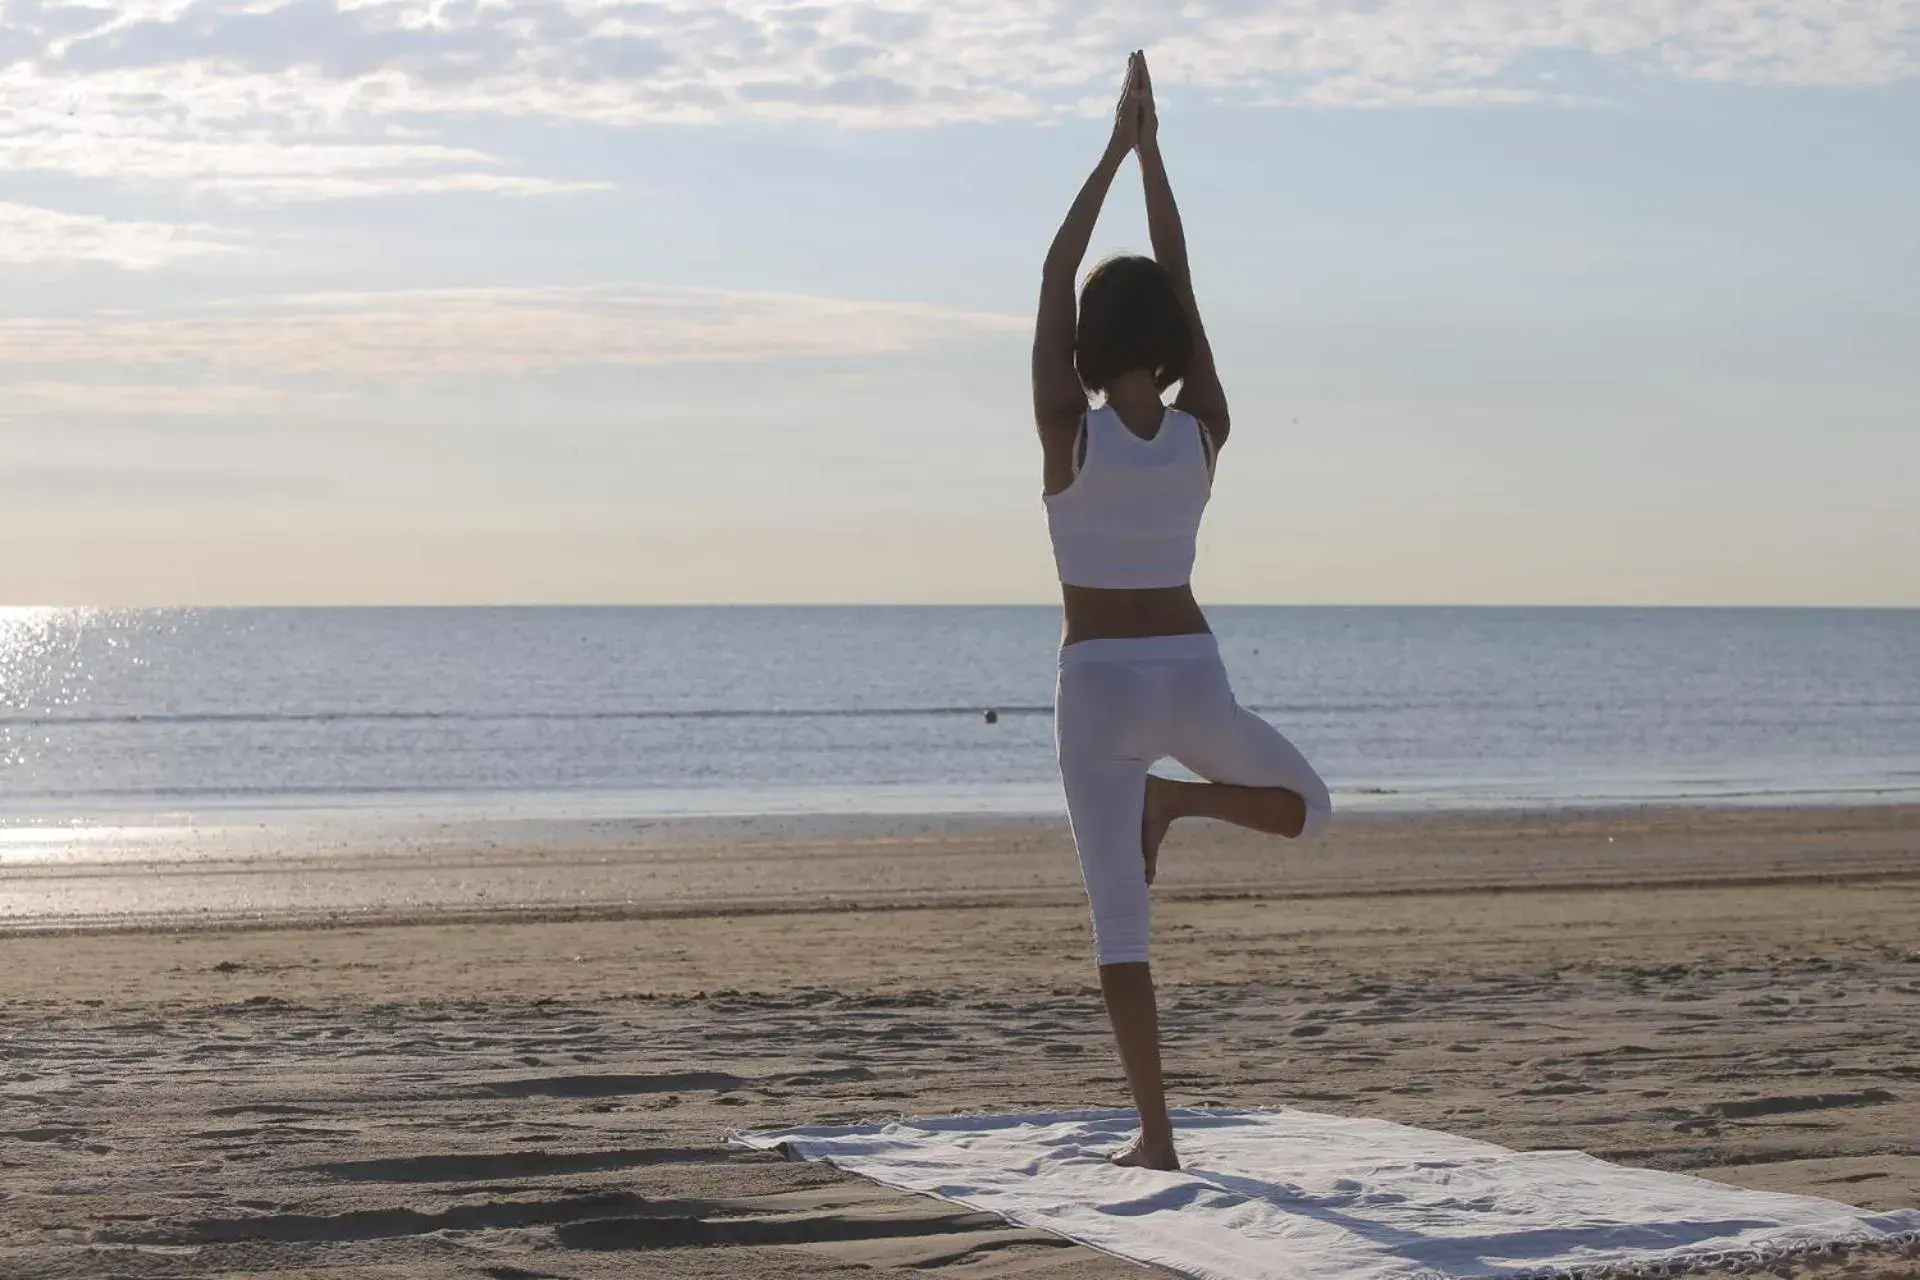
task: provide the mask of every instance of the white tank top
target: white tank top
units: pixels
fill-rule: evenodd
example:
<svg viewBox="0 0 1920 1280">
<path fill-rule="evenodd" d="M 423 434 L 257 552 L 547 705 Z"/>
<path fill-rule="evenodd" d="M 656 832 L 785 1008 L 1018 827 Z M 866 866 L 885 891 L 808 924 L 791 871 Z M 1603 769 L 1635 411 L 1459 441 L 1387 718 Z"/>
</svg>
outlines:
<svg viewBox="0 0 1920 1280">
<path fill-rule="evenodd" d="M 1084 459 L 1069 487 L 1044 499 L 1060 582 L 1089 588 L 1138 589 L 1180 586 L 1189 583 L 1195 558 L 1198 529 L 1212 488 L 1208 452 L 1200 423 L 1187 413 L 1168 407 L 1155 437 L 1146 440 L 1130 431 L 1109 406 L 1088 412 L 1084 421 Z"/>
</svg>

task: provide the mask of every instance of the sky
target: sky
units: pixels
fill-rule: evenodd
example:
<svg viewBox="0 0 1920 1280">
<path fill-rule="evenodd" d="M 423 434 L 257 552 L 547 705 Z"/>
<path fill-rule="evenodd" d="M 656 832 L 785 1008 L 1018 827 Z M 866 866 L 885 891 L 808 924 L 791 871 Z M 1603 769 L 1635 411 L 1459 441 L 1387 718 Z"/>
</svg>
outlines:
<svg viewBox="0 0 1920 1280">
<path fill-rule="evenodd" d="M 1204 601 L 1287 603 L 1920 605 L 1920 0 L 887 0 L 289 0 L 0 0 L 0 604 L 723 602 L 1041 602 L 1055 598 L 1026 382 L 1030 316 L 1047 242 L 1101 148 L 1127 50 L 1147 48 L 1161 100 L 1161 143 L 1186 217 L 1196 288 L 1235 410 L 1194 583 Z M 1136 170 L 1117 180 L 1090 257 L 1147 246 Z"/>
</svg>

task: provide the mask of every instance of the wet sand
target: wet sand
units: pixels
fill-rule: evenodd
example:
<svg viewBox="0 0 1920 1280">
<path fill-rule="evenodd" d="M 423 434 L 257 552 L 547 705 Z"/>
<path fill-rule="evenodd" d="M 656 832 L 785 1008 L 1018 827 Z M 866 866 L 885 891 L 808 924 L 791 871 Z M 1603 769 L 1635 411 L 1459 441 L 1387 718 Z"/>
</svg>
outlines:
<svg viewBox="0 0 1920 1280">
<path fill-rule="evenodd" d="M 1135 1276 L 1141 1269 L 997 1220 L 723 1144 L 727 1129 L 967 1110 L 1124 1104 L 1098 999 L 1070 844 L 1053 823 L 876 819 L 861 823 L 725 823 L 462 831 L 402 848 L 212 850 L 194 861 L 0 864 L 0 1276 L 438 1277 Z M 1319 845 L 1291 847 L 1208 827 L 1176 830 L 1156 897 L 1156 972 L 1163 988 L 1170 1090 L 1176 1104 L 1294 1105 L 1435 1127 L 1520 1148 L 1577 1147 L 1605 1158 L 1884 1208 L 1920 1205 L 1920 810 L 1711 810 L 1356 820 Z M 1780 1269 L 1818 1275 L 1920 1276 L 1920 1257 L 1861 1251 Z"/>
</svg>

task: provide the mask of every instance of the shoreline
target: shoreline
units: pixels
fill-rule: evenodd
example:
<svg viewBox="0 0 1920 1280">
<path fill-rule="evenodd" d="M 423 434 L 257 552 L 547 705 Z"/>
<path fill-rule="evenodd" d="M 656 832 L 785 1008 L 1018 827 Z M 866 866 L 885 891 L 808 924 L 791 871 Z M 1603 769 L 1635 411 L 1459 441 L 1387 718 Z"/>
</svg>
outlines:
<svg viewBox="0 0 1920 1280">
<path fill-rule="evenodd" d="M 883 820 L 982 822 L 1036 820 L 1064 814 L 1064 798 L 1051 777 L 1048 781 L 951 786 L 879 783 L 848 787 L 828 786 L 686 788 L 639 791 L 300 793 L 254 798 L 185 795 L 92 800 L 78 807 L 68 799 L 0 797 L 0 866 L 62 844 L 110 846 L 117 833 L 125 845 L 178 846 L 195 834 L 271 830 L 283 839 L 322 839 L 340 833 L 389 839 L 452 828 L 618 824 L 641 826 L 757 822 L 829 829 Z M 1398 782 L 1334 787 L 1336 811 L 1342 818 L 1614 812 L 1647 809 L 1841 809 L 1920 805 L 1920 771 L 1829 777 L 1812 786 L 1799 774 L 1794 787 L 1766 777 L 1601 778 L 1582 792 L 1526 778 Z"/>
<path fill-rule="evenodd" d="M 429 834 L 339 830 L 306 846 L 272 830 L 180 832 L 192 856 L 0 860 L 0 934 L 331 928 L 372 925 L 521 923 L 1066 905 L 1084 902 L 1069 830 L 1060 816 L 763 815 L 737 818 L 440 824 Z M 1156 901 L 1405 897 L 1439 893 L 1863 883 L 1920 876 L 1913 833 L 1920 830 L 1920 805 L 1732 807 L 1687 806 L 1349 815 L 1322 839 L 1296 845 L 1205 822 L 1177 827 Z"/>
</svg>

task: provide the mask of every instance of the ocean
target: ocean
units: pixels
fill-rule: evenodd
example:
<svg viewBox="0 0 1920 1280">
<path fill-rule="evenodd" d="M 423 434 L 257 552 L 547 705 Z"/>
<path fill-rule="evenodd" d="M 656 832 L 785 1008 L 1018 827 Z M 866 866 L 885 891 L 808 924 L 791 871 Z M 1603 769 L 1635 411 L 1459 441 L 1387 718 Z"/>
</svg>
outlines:
<svg viewBox="0 0 1920 1280">
<path fill-rule="evenodd" d="M 395 819 L 602 818 L 750 813 L 1041 813 L 1060 808 L 1049 724 L 1058 612 L 1046 607 L 546 607 L 446 609 L 0 610 L 0 825 L 14 829 L 378 815 Z M 1210 611 L 1241 701 L 1278 724 L 1323 771 L 1343 808 L 1580 807 L 1663 802 L 1834 803 L 1920 799 L 1920 611 L 1224 607 Z"/>
</svg>

